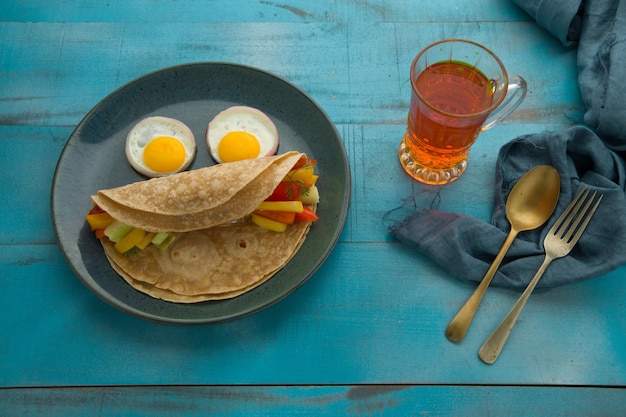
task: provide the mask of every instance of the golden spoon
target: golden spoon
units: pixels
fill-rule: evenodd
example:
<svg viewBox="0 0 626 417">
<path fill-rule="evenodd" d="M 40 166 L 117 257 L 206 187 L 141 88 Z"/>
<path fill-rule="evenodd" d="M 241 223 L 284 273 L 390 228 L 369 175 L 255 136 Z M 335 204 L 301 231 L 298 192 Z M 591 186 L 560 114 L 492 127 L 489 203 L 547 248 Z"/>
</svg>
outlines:
<svg viewBox="0 0 626 417">
<path fill-rule="evenodd" d="M 505 209 L 507 218 L 511 224 L 511 228 L 507 237 L 493 262 L 478 286 L 474 292 L 450 323 L 446 330 L 446 337 L 453 342 L 460 342 L 466 333 L 485 293 L 506 253 L 519 232 L 531 230 L 543 225 L 549 218 L 555 209 L 560 192 L 560 178 L 556 169 L 551 166 L 541 165 L 530 170 L 520 178 L 508 196 Z"/>
</svg>

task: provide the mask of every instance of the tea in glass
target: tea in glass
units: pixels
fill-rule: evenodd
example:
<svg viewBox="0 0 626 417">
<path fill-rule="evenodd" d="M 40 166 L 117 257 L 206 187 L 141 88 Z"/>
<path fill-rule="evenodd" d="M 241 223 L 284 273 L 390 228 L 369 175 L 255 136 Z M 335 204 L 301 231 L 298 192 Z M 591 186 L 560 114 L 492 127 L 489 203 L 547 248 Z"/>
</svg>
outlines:
<svg viewBox="0 0 626 417">
<path fill-rule="evenodd" d="M 516 76 L 509 79 L 503 65 L 497 57 L 481 46 L 470 41 L 456 40 L 445 40 L 424 49 L 414 60 L 411 69 L 412 96 L 408 119 L 408 126 L 399 148 L 399 155 L 402 166 L 414 178 L 427 184 L 445 184 L 455 180 L 465 171 L 470 150 L 479 133 L 491 127 L 509 115 L 524 99 L 526 92 L 526 82 L 520 77 Z"/>
</svg>

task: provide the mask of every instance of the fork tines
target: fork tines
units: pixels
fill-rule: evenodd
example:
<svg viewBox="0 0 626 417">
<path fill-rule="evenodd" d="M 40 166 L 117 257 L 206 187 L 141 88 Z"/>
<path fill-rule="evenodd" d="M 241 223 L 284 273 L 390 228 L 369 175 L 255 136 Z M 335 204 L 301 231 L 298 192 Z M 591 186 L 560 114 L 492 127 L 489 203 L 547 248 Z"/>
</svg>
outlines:
<svg viewBox="0 0 626 417">
<path fill-rule="evenodd" d="M 588 186 L 582 186 L 572 201 L 564 212 L 560 215 L 551 231 L 555 237 L 566 241 L 569 243 L 574 243 L 579 239 L 597 208 L 603 196 L 601 193 L 592 206 L 591 206 L 598 193 L 594 190 L 589 197 L 591 190 Z"/>
</svg>

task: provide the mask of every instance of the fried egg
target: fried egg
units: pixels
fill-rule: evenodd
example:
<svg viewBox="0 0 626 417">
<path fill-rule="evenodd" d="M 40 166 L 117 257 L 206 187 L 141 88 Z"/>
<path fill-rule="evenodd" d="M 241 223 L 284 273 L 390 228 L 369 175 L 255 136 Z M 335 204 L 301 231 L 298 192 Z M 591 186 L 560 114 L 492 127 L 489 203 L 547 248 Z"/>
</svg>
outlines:
<svg viewBox="0 0 626 417">
<path fill-rule="evenodd" d="M 196 152 L 196 143 L 193 133 L 184 123 L 172 118 L 160 116 L 156 116 L 143 119 L 133 127 L 127 135 L 125 149 L 127 158 L 131 166 L 140 173 L 149 177 L 156 177 L 170 175 L 184 170 L 191 164 Z"/>
<path fill-rule="evenodd" d="M 255 108 L 244 106 L 233 106 L 219 113 L 208 125 L 206 136 L 207 144 L 212 157 L 219 163 L 236 161 L 272 155 L 276 153 L 279 145 L 279 134 L 272 120 L 263 112 Z"/>
</svg>

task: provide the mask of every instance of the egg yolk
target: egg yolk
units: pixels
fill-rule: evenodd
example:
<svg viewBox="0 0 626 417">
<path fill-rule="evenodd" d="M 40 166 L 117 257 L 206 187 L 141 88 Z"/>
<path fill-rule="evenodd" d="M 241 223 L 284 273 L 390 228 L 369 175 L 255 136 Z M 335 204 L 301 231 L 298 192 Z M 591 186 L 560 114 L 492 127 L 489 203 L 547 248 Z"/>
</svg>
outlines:
<svg viewBox="0 0 626 417">
<path fill-rule="evenodd" d="M 230 162 L 259 157 L 260 152 L 260 146 L 259 142 L 255 136 L 245 131 L 233 131 L 225 135 L 218 144 L 218 155 L 223 162 Z"/>
<path fill-rule="evenodd" d="M 161 136 L 155 138 L 146 145 L 143 154 L 143 159 L 146 166 L 153 171 L 160 173 L 165 173 L 173 171 L 179 168 L 185 162 L 185 147 L 178 139 L 166 136 Z"/>
</svg>

